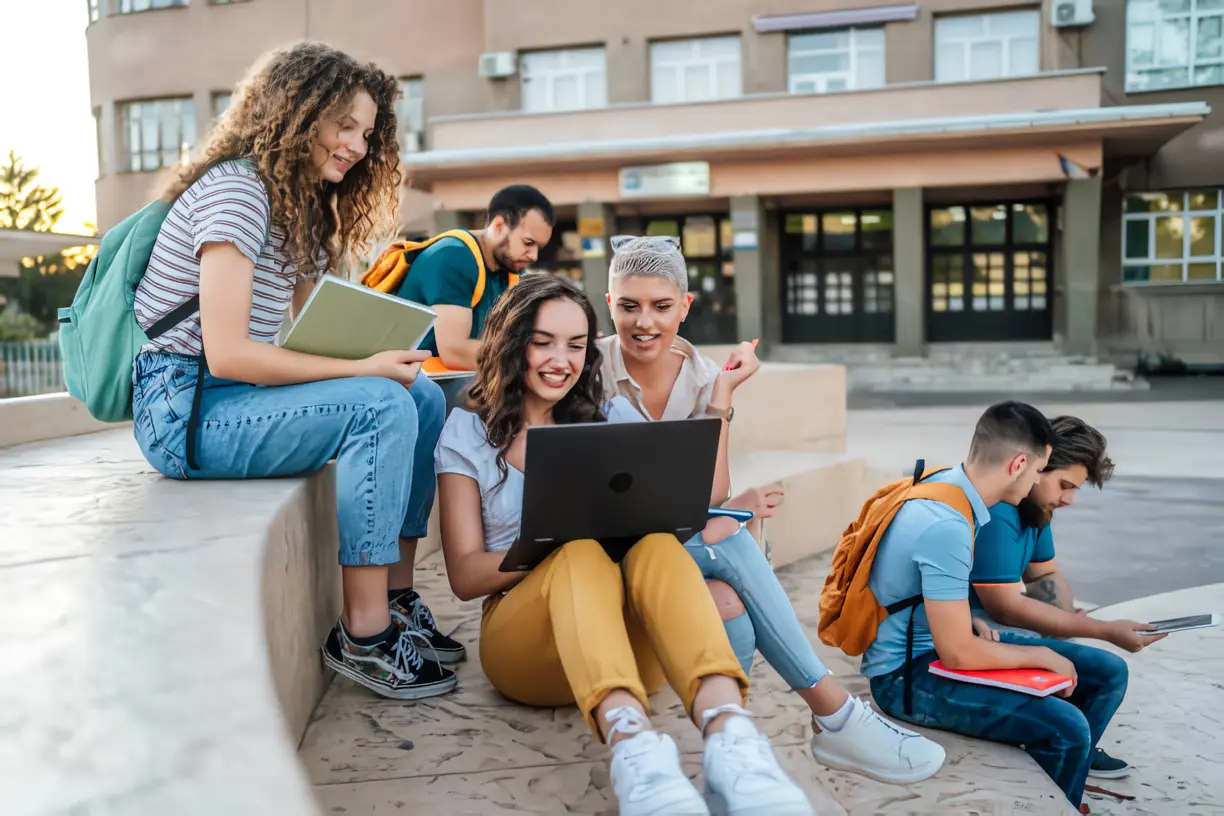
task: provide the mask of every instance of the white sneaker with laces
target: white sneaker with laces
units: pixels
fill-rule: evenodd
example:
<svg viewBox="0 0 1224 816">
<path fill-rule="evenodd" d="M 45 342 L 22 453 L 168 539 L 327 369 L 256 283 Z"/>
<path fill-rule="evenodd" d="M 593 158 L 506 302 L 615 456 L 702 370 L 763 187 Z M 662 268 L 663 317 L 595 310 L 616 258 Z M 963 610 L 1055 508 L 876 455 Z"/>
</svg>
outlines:
<svg viewBox="0 0 1224 816">
<path fill-rule="evenodd" d="M 703 764 L 711 812 L 720 816 L 812 816 L 813 811 L 805 793 L 780 767 L 768 738 L 751 723 L 750 713 L 738 706 L 730 705 L 703 711 L 703 726 L 722 713 L 732 713 L 723 730 L 707 738 Z"/>
<path fill-rule="evenodd" d="M 630 707 L 620 707 L 607 712 L 607 718 L 611 724 L 607 734 L 609 741 L 614 733 L 636 734 L 619 741 L 612 749 L 611 778 L 618 801 L 620 816 L 670 816 L 674 814 L 686 816 L 708 816 L 709 812 L 704 800 L 682 769 L 678 750 L 671 737 L 652 731 L 641 731 L 646 719 L 640 712 Z"/>
<path fill-rule="evenodd" d="M 909 784 L 929 778 L 939 770 L 947 756 L 942 746 L 881 716 L 871 706 L 856 698 L 851 699 L 854 708 L 844 726 L 836 732 L 817 731 L 811 741 L 811 750 L 815 761 L 832 768 L 862 774 L 878 781 L 895 784 Z"/>
</svg>

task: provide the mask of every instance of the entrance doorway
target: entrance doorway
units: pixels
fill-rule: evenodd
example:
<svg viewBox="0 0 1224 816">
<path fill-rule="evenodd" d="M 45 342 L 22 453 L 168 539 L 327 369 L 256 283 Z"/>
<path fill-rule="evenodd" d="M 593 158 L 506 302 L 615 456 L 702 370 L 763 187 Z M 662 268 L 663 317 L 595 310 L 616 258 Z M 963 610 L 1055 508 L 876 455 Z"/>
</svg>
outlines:
<svg viewBox="0 0 1224 816">
<path fill-rule="evenodd" d="M 931 342 L 962 341 L 1046 340 L 1052 338 L 1051 295 L 1053 252 L 1050 223 L 1054 204 L 1046 201 L 929 207 L 927 212 L 928 242 L 926 286 L 927 338 Z"/>
<path fill-rule="evenodd" d="M 847 209 L 782 213 L 781 260 L 783 272 L 783 343 L 823 343 L 892 342 L 894 337 L 894 278 L 892 249 L 893 215 L 890 209 Z"/>
</svg>

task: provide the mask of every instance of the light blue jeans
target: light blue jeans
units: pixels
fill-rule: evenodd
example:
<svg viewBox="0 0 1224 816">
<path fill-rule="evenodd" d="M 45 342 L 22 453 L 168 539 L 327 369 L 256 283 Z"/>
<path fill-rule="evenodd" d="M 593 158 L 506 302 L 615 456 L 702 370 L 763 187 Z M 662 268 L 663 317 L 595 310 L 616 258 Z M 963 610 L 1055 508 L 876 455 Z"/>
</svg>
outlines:
<svg viewBox="0 0 1224 816">
<path fill-rule="evenodd" d="M 811 688 L 830 673 L 817 656 L 789 600 L 754 537 L 746 529 L 742 529 L 712 546 L 705 545 L 699 534 L 686 542 L 685 547 L 696 562 L 707 580 L 722 580 L 734 589 L 747 609 L 746 614 L 725 622 L 728 638 L 746 674 L 751 667 L 754 653 L 758 648 L 762 656 L 794 691 Z"/>
<path fill-rule="evenodd" d="M 195 388 L 198 360 L 166 353 L 148 353 L 138 356 L 134 368 L 134 427 L 136 440 L 150 465 L 173 479 L 248 479 L 296 475 L 316 471 L 335 458 L 340 564 L 344 566 L 386 565 L 399 561 L 398 537 L 425 536 L 436 489 L 433 455 L 443 426 L 445 398 L 437 384 L 422 376 L 409 389 L 388 379 L 350 378 L 286 386 L 255 386 L 205 375 L 196 452 L 198 471 L 186 464 L 187 425 Z"/>
</svg>

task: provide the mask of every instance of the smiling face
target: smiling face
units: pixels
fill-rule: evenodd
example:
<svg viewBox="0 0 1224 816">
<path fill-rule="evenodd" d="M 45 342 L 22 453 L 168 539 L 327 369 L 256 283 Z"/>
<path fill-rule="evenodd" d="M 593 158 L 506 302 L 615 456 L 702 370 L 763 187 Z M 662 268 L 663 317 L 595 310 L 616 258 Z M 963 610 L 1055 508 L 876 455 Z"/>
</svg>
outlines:
<svg viewBox="0 0 1224 816">
<path fill-rule="evenodd" d="M 681 324 L 688 315 L 692 297 L 667 278 L 656 275 L 626 275 L 612 279 L 607 299 L 624 356 L 644 364 L 653 362 L 672 346 Z"/>
<path fill-rule="evenodd" d="M 314 166 L 320 179 L 334 183 L 342 182 L 348 170 L 366 157 L 369 148 L 368 141 L 374 129 L 379 107 L 364 89 L 355 94 L 347 110 L 341 110 L 337 116 L 325 116 L 319 121 L 318 138 L 313 149 Z"/>
<path fill-rule="evenodd" d="M 524 375 L 524 394 L 549 405 L 557 403 L 574 387 L 583 372 L 587 357 L 588 338 L 590 329 L 586 314 L 580 305 L 569 298 L 556 298 L 542 303 L 537 311 L 532 334 L 526 349 L 526 371 Z"/>
</svg>

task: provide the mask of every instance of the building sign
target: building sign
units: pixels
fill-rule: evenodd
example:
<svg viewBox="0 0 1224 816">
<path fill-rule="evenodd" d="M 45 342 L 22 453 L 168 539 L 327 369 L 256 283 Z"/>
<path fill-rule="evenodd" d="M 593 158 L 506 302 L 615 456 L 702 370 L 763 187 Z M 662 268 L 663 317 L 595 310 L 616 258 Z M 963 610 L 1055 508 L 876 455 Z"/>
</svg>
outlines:
<svg viewBox="0 0 1224 816">
<path fill-rule="evenodd" d="M 685 162 L 660 165 L 629 167 L 621 168 L 619 175 L 619 194 L 622 199 L 704 196 L 710 193 L 710 170 L 708 162 Z"/>
<path fill-rule="evenodd" d="M 583 218 L 578 220 L 578 232 L 581 237 L 600 237 L 604 236 L 605 225 L 603 218 Z"/>
</svg>

